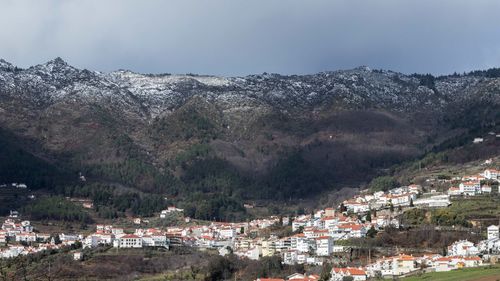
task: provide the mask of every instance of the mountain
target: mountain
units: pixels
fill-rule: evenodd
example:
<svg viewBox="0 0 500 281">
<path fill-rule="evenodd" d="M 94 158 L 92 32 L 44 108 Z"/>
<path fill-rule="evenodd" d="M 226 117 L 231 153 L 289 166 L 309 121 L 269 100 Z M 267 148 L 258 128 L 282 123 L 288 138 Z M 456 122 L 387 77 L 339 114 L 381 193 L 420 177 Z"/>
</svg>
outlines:
<svg viewBox="0 0 500 281">
<path fill-rule="evenodd" d="M 59 57 L 44 64 L 22 69 L 0 59 L 0 128 L 17 139 L 20 149 L 47 163 L 74 175 L 81 172 L 90 180 L 112 184 L 148 193 L 159 193 L 181 198 L 195 194 L 222 194 L 228 198 L 251 199 L 280 199 L 309 197 L 344 186 L 355 186 L 364 183 L 393 165 L 422 156 L 428 151 L 451 148 L 470 142 L 474 136 L 497 130 L 500 118 L 500 80 L 494 72 L 474 72 L 469 74 L 434 77 L 430 75 L 410 75 L 384 70 L 372 70 L 367 67 L 305 75 L 260 74 L 241 77 L 223 77 L 200 75 L 140 74 L 125 70 L 104 73 L 74 68 Z M 498 155 L 499 150 L 496 142 L 488 153 Z"/>
</svg>

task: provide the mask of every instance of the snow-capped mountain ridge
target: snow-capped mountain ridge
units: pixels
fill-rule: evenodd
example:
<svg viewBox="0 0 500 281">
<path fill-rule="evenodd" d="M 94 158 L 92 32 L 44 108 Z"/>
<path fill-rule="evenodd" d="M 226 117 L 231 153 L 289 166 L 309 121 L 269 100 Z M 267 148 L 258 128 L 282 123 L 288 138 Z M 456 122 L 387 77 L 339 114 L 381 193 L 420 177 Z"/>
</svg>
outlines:
<svg viewBox="0 0 500 281">
<path fill-rule="evenodd" d="M 79 100 L 86 103 L 102 102 L 106 99 L 136 107 L 134 111 L 143 110 L 146 116 L 154 117 L 170 113 L 193 97 L 199 97 L 220 106 L 222 110 L 251 106 L 256 107 L 269 107 L 281 110 L 317 110 L 334 104 L 350 108 L 383 108 L 398 112 L 411 112 L 424 107 L 428 110 L 440 110 L 449 103 L 472 96 L 476 91 L 476 85 L 489 83 L 498 84 L 498 80 L 481 77 L 452 77 L 436 80 L 435 87 L 426 86 L 416 77 L 390 71 L 375 71 L 365 66 L 347 70 L 340 70 L 307 75 L 294 75 L 264 74 L 241 77 L 200 76 L 192 75 L 147 75 L 125 70 L 103 73 L 75 68 L 60 58 L 56 58 L 51 61 L 22 70 L 12 71 L 15 67 L 3 60 L 0 61 L 0 89 L 2 95 L 33 101 L 37 104 L 48 105 L 68 99 Z"/>
<path fill-rule="evenodd" d="M 250 174 L 264 174 L 293 150 L 302 154 L 305 161 L 317 169 L 327 170 L 334 180 L 348 180 L 361 169 L 365 171 L 367 176 L 376 174 L 377 170 L 419 155 L 423 147 L 427 148 L 458 136 L 471 137 L 463 134 L 476 125 L 490 130 L 491 124 L 498 124 L 495 113 L 500 111 L 500 79 L 471 75 L 435 78 L 422 75 L 407 75 L 391 71 L 374 70 L 364 67 L 305 75 L 260 74 L 237 77 L 169 74 L 153 75 L 121 70 L 105 73 L 76 68 L 57 58 L 48 62 L 25 69 L 18 68 L 4 61 L 0 61 L 0 130 L 5 130 L 28 143 L 25 149 L 39 151 L 40 155 L 59 160 L 62 164 L 95 172 L 95 176 L 114 181 L 117 174 L 109 171 L 129 166 L 131 160 L 161 171 L 179 172 L 182 167 L 175 167 L 175 163 L 196 145 L 209 146 L 210 157 L 217 157 L 238 169 Z M 136 186 L 145 189 L 150 188 L 149 182 L 139 182 Z"/>
</svg>

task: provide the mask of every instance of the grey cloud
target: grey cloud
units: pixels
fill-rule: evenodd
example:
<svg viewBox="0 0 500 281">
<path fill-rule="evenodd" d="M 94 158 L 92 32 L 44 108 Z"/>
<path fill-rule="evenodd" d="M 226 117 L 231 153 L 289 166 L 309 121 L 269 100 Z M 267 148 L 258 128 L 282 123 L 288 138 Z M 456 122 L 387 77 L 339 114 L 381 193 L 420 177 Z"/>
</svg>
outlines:
<svg viewBox="0 0 500 281">
<path fill-rule="evenodd" d="M 297 74 L 356 67 L 360 65 L 406 72 L 428 72 L 438 74 L 500 66 L 500 1 L 465 1 L 455 0 L 433 1 L 392 1 L 274 0 L 198 0 L 163 1 L 155 0 L 66 0 L 35 0 L 31 1 L 5 0 L 0 2 L 0 57 L 24 68 L 60 56 L 77 67 L 106 71 L 122 68 L 144 73 L 197 73 L 227 75 L 241 75 L 265 72 Z"/>
</svg>

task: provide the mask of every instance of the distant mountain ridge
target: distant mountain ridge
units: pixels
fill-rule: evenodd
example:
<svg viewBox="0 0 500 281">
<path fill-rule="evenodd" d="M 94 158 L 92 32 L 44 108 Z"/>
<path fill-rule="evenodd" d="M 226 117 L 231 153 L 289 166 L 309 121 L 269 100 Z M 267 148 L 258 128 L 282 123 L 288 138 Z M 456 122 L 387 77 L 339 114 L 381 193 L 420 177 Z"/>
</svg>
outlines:
<svg viewBox="0 0 500 281">
<path fill-rule="evenodd" d="M 472 132 L 498 129 L 500 106 L 500 79 L 481 73 L 440 77 L 408 75 L 390 71 L 372 70 L 366 67 L 305 75 L 264 74 L 235 77 L 184 75 L 146 75 L 124 70 L 106 73 L 78 69 L 57 58 L 44 64 L 22 69 L 0 59 L 0 127 L 24 141 L 26 150 L 44 155 L 74 172 L 81 171 L 93 179 L 117 182 L 140 190 L 179 194 L 183 188 L 194 192 L 219 192 L 246 197 L 254 196 L 233 185 L 272 190 L 284 195 L 293 190 L 301 190 L 291 195 L 299 197 L 309 194 L 308 189 L 322 191 L 335 189 L 343 184 L 362 183 L 394 164 L 416 157 L 442 143 Z M 222 184 L 214 179 L 219 177 L 243 180 Z M 219 167 L 199 177 L 194 169 L 206 171 L 210 168 Z M 207 188 L 206 185 L 229 185 L 228 190 L 221 188 Z M 140 166 L 138 174 L 130 177 L 130 170 Z M 275 196 L 261 192 L 259 196 Z M 167 181 L 155 180 L 167 176 Z M 498 145 L 491 152 L 498 153 Z M 157 189 L 151 186 L 166 186 Z"/>
</svg>

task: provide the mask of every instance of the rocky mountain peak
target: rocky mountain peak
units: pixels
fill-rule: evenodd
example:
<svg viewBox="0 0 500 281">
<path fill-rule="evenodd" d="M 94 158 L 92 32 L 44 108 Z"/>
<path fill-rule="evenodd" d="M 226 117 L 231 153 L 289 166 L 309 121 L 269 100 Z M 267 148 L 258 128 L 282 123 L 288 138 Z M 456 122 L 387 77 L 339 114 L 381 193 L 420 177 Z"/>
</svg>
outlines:
<svg viewBox="0 0 500 281">
<path fill-rule="evenodd" d="M 9 70 L 9 69 L 13 69 L 15 67 L 12 64 L 2 59 L 0 59 L 0 69 Z"/>
<path fill-rule="evenodd" d="M 76 68 L 70 65 L 60 57 L 58 57 L 54 59 L 49 61 L 44 64 L 40 64 L 32 67 L 28 70 L 31 70 L 39 73 L 43 73 L 49 75 L 60 73 L 67 74 L 71 72 L 76 72 L 80 71 Z"/>
</svg>

